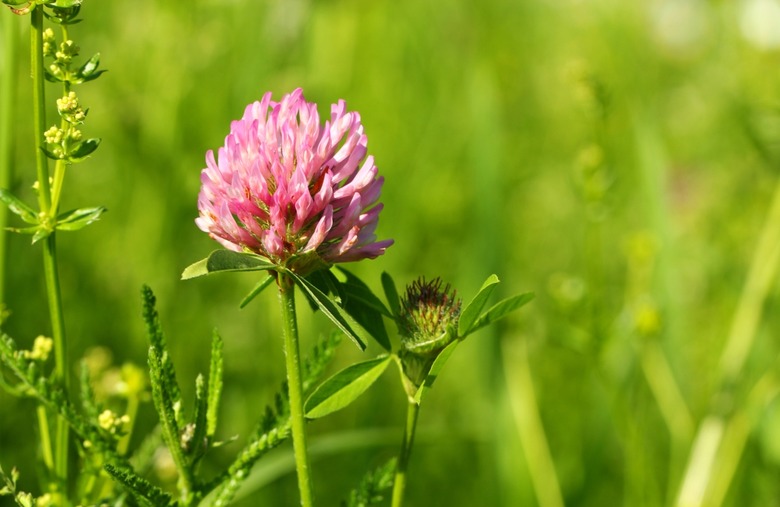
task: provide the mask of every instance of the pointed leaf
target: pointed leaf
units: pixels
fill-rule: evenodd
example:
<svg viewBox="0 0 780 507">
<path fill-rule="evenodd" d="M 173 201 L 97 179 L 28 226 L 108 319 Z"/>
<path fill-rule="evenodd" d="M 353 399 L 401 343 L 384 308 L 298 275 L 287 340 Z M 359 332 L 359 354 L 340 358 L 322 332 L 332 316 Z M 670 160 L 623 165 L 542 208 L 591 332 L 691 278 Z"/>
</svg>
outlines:
<svg viewBox="0 0 780 507">
<path fill-rule="evenodd" d="M 345 309 L 360 325 L 364 327 L 377 342 L 387 351 L 391 351 L 391 344 L 384 323 L 383 316 L 392 317 L 386 307 L 364 282 L 350 272 L 340 268 L 341 273 L 345 275 L 345 281 L 341 285 L 344 301 L 343 305 Z"/>
<path fill-rule="evenodd" d="M 348 406 L 372 385 L 385 370 L 391 361 L 391 356 L 384 356 L 378 358 L 355 364 L 348 367 L 335 374 L 318 387 L 307 400 L 304 407 L 306 417 L 310 419 L 320 418 Z"/>
<path fill-rule="evenodd" d="M 258 295 L 269 285 L 276 279 L 272 276 L 269 276 L 257 283 L 250 293 L 241 301 L 239 305 L 239 309 L 243 309 L 245 307 Z"/>
<path fill-rule="evenodd" d="M 40 149 L 48 158 L 57 161 L 55 160 L 60 160 L 64 158 L 64 156 L 58 155 L 44 147 L 40 147 Z"/>
<path fill-rule="evenodd" d="M 528 292 L 505 299 L 496 304 L 486 312 L 480 316 L 471 329 L 471 333 L 504 317 L 513 311 L 523 306 L 529 302 L 534 298 L 534 293 Z"/>
<path fill-rule="evenodd" d="M 94 73 L 97 69 L 99 65 L 100 57 L 100 53 L 96 53 L 79 68 L 77 72 L 79 77 L 88 77 Z"/>
<path fill-rule="evenodd" d="M 52 231 L 48 229 L 42 228 L 44 227 L 39 227 L 35 232 L 32 239 L 32 244 L 34 244 L 43 239 L 44 239 L 50 235 L 51 235 Z"/>
<path fill-rule="evenodd" d="M 401 312 L 400 305 L 400 298 L 395 285 L 394 281 L 389 273 L 383 272 L 381 276 L 381 281 L 386 298 L 390 307 L 390 309 L 394 318 L 398 316 Z"/>
<path fill-rule="evenodd" d="M 460 340 L 455 340 L 441 351 L 431 366 L 430 370 L 423 383 L 417 391 L 414 398 L 417 403 L 420 403 L 423 395 L 432 388 L 442 369 L 452 354 L 454 350 L 460 342 Z"/>
<path fill-rule="evenodd" d="M 342 282 L 342 287 L 346 295 L 352 299 L 359 300 L 362 304 L 371 308 L 389 318 L 392 318 L 393 316 L 385 305 L 371 290 L 362 280 L 352 273 L 343 268 L 339 267 L 339 271 L 344 274 L 346 280 Z"/>
<path fill-rule="evenodd" d="M 182 274 L 181 280 L 189 279 L 217 272 L 228 271 L 228 272 L 247 271 L 276 270 L 277 266 L 270 262 L 268 259 L 252 254 L 227 250 L 215 250 L 206 258 L 187 267 Z"/>
<path fill-rule="evenodd" d="M 495 274 L 491 274 L 486 280 L 475 297 L 471 301 L 462 311 L 459 319 L 458 328 L 458 336 L 463 337 L 469 334 L 472 330 L 474 324 L 477 320 L 488 299 L 495 287 L 499 282 L 498 278 Z"/>
<path fill-rule="evenodd" d="M 292 272 L 288 272 L 295 282 L 328 318 L 363 350 L 366 346 L 364 341 L 370 337 L 366 330 L 361 327 L 346 311 L 333 301 L 309 281 Z"/>
<path fill-rule="evenodd" d="M 12 212 L 19 216 L 25 222 L 29 224 L 38 224 L 39 222 L 37 213 L 32 208 L 28 206 L 22 201 L 5 189 L 0 189 L 0 199 L 9 209 Z"/>
<path fill-rule="evenodd" d="M 102 207 L 97 207 L 74 210 L 61 214 L 58 218 L 56 229 L 66 231 L 76 231 L 98 220 L 106 208 L 101 206 Z"/>
<path fill-rule="evenodd" d="M 108 70 L 99 70 L 87 76 L 81 77 L 76 79 L 70 82 L 77 84 L 80 84 L 92 81 L 99 77 Z"/>
<path fill-rule="evenodd" d="M 96 138 L 91 138 L 77 144 L 74 149 L 69 152 L 67 158 L 70 163 L 75 163 L 83 161 L 97 149 L 101 140 Z"/>
</svg>

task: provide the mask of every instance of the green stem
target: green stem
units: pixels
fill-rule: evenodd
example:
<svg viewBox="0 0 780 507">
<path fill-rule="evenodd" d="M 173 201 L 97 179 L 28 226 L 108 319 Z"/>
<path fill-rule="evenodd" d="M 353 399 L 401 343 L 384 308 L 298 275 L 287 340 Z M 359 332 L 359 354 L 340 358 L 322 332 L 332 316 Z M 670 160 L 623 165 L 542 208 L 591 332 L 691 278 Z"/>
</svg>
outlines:
<svg viewBox="0 0 780 507">
<path fill-rule="evenodd" d="M 38 185 L 37 194 L 38 192 L 39 207 L 41 211 L 48 211 L 51 205 L 49 175 L 47 159 L 40 147 L 41 136 L 45 129 L 45 101 L 43 55 L 43 8 L 39 5 L 31 12 L 31 63 L 34 95 L 33 104 L 36 165 Z"/>
<path fill-rule="evenodd" d="M 33 102 L 36 162 L 38 181 L 38 196 L 39 204 L 41 212 L 51 212 L 51 193 L 47 159 L 40 148 L 41 136 L 45 126 L 45 102 L 43 56 L 43 8 L 39 6 L 32 11 L 31 20 L 31 62 L 34 91 Z M 43 259 L 49 309 L 54 343 L 55 359 L 54 378 L 60 382 L 66 396 L 68 391 L 67 352 L 56 253 L 55 233 L 51 233 L 43 242 Z M 56 441 L 54 449 L 54 473 L 63 488 L 67 485 L 68 469 L 68 427 L 66 421 L 60 417 L 57 422 Z"/>
<path fill-rule="evenodd" d="M 3 70 L 2 82 L 0 86 L 0 188 L 10 188 L 12 174 L 12 127 L 14 114 L 15 96 L 15 86 L 17 66 L 17 30 L 15 20 L 12 16 L 4 16 L 4 56 L 5 66 Z M 8 218 L 8 208 L 0 205 L 0 322 L 2 318 L 3 305 L 5 301 L 5 276 L 7 235 L 5 231 Z"/>
<path fill-rule="evenodd" d="M 407 410 L 406 425 L 404 433 L 403 440 L 394 481 L 391 507 L 401 507 L 403 504 L 403 500 L 406 484 L 406 478 L 408 465 L 414 440 L 420 405 L 415 402 L 410 400 L 407 405 Z"/>
<path fill-rule="evenodd" d="M 284 346 L 290 407 L 291 429 L 301 503 L 302 507 L 311 507 L 313 503 L 311 483 L 309 475 L 309 462 L 307 451 L 303 405 L 303 394 L 298 334 L 294 295 L 294 284 L 292 278 L 284 274 L 278 274 L 279 295 L 284 327 Z"/>
</svg>

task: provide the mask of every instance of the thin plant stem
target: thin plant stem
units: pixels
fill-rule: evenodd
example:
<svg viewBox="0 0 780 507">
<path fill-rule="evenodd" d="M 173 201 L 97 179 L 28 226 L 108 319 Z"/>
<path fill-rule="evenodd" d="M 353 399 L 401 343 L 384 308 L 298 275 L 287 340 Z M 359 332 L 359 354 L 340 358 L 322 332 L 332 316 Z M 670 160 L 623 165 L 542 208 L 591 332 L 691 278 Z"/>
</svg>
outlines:
<svg viewBox="0 0 780 507">
<path fill-rule="evenodd" d="M 50 215 L 51 211 L 51 193 L 47 160 L 39 145 L 45 124 L 45 101 L 43 59 L 43 7 L 39 6 L 32 11 L 31 20 L 31 63 L 34 91 L 33 103 L 36 162 L 38 181 L 38 198 L 41 211 Z M 69 384 L 67 372 L 67 352 L 57 263 L 55 234 L 53 232 L 43 240 L 43 260 L 49 310 L 51 321 L 55 360 L 54 377 L 61 385 L 67 396 Z M 67 484 L 68 470 L 68 425 L 60 416 L 57 421 L 56 439 L 54 449 L 54 471 L 58 482 L 63 486 Z"/>
<path fill-rule="evenodd" d="M 539 506 L 544 507 L 563 507 L 564 503 L 554 463 L 549 447 L 540 414 L 539 407 L 535 394 L 526 344 L 521 339 L 516 346 L 516 352 L 510 354 L 506 348 L 504 355 L 506 378 L 509 399 L 515 420 Z"/>
<path fill-rule="evenodd" d="M 15 20 L 9 16 L 4 16 L 4 64 L 2 79 L 0 86 L 0 188 L 9 188 L 12 177 L 12 128 L 15 105 L 15 87 L 17 64 L 18 35 Z M 6 267 L 7 249 L 7 234 L 5 230 L 7 224 L 9 212 L 7 206 L 0 206 L 0 313 L 5 300 Z"/>
<path fill-rule="evenodd" d="M 725 348 L 721 356 L 719 388 L 721 395 L 732 394 L 754 342 L 763 312 L 764 302 L 774 282 L 780 263 L 780 183 L 778 181 L 769 213 L 762 230 L 737 307 Z M 715 405 L 700 427 L 695 439 L 676 505 L 680 507 L 698 507 L 705 504 L 705 500 L 713 484 L 719 458 L 726 452 L 737 460 L 742 453 L 723 445 L 724 434 L 731 408 Z M 715 398 L 722 399 L 724 395 Z"/>
<path fill-rule="evenodd" d="M 310 467 L 308 458 L 303 407 L 303 391 L 297 322 L 294 295 L 295 287 L 292 278 L 284 274 L 278 274 L 279 298 L 282 313 L 284 333 L 283 332 L 290 409 L 291 429 L 301 503 L 302 507 L 311 507 L 313 503 L 312 487 L 309 472 Z"/>
<path fill-rule="evenodd" d="M 405 490 L 408 465 L 415 437 L 416 427 L 420 406 L 416 401 L 409 400 L 407 405 L 406 424 L 397 468 L 395 473 L 391 505 L 394 507 L 401 507 L 403 504 Z"/>
</svg>

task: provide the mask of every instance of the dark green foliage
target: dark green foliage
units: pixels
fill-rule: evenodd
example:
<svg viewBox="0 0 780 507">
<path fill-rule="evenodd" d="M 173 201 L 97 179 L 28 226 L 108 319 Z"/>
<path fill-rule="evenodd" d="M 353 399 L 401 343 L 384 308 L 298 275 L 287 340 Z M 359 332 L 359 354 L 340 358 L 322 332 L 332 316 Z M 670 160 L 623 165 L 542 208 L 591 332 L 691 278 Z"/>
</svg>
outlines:
<svg viewBox="0 0 780 507">
<path fill-rule="evenodd" d="M 341 503 L 341 507 L 367 507 L 378 504 L 384 500 L 385 491 L 389 489 L 392 485 L 397 462 L 396 458 L 392 458 L 382 465 L 375 469 L 368 472 L 362 479 L 360 483 L 350 494 L 348 500 Z"/>
<path fill-rule="evenodd" d="M 139 501 L 144 505 L 151 507 L 159 507 L 174 506 L 178 504 L 172 501 L 171 496 L 139 476 L 116 468 L 110 465 L 106 465 L 105 469 L 114 479 L 120 483 Z"/>
</svg>

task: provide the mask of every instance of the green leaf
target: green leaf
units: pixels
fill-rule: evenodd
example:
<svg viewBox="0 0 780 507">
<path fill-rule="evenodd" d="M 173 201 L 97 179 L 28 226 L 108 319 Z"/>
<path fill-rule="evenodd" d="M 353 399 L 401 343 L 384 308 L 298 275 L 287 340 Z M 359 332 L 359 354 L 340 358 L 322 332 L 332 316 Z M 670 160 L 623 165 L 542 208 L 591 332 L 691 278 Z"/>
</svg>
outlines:
<svg viewBox="0 0 780 507">
<path fill-rule="evenodd" d="M 352 273 L 339 266 L 339 271 L 345 275 L 345 280 L 342 284 L 345 294 L 351 298 L 359 301 L 364 305 L 369 307 L 387 317 L 392 318 L 393 316 L 385 305 L 371 290 L 362 280 Z"/>
<path fill-rule="evenodd" d="M 75 231 L 87 226 L 98 220 L 106 208 L 101 206 L 99 207 L 88 208 L 73 210 L 63 213 L 58 216 L 56 228 L 58 230 L 69 231 Z"/>
<path fill-rule="evenodd" d="M 181 279 L 184 280 L 206 275 L 217 272 L 224 272 L 274 270 L 278 269 L 277 266 L 267 259 L 254 254 L 224 250 L 214 250 L 208 257 L 189 266 L 183 271 Z"/>
<path fill-rule="evenodd" d="M 343 296 L 343 307 L 385 350 L 390 351 L 391 347 L 390 340 L 384 325 L 383 316 L 392 317 L 389 311 L 381 301 L 370 289 L 365 283 L 356 276 L 340 267 L 339 269 L 346 279 L 341 285 Z"/>
<path fill-rule="evenodd" d="M 493 273 L 485 281 L 477 294 L 466 307 L 462 310 L 458 324 L 458 337 L 464 337 L 472 331 L 473 327 L 492 292 L 499 281 L 498 277 Z"/>
<path fill-rule="evenodd" d="M 49 236 L 52 232 L 51 230 L 41 227 L 37 228 L 36 229 L 34 235 L 33 233 L 32 244 L 33 244 Z"/>
<path fill-rule="evenodd" d="M 77 163 L 83 161 L 97 149 L 101 141 L 99 138 L 93 138 L 77 143 L 73 149 L 68 152 L 67 159 L 70 163 Z"/>
<path fill-rule="evenodd" d="M 39 222 L 37 213 L 30 207 L 18 198 L 5 189 L 0 189 L 0 199 L 9 209 L 12 212 L 19 216 L 25 222 L 29 224 L 38 224 Z"/>
<path fill-rule="evenodd" d="M 443 349 L 435 359 L 423 383 L 417 391 L 414 398 L 417 403 L 420 403 L 423 395 L 432 388 L 442 369 L 452 354 L 454 350 L 460 342 L 460 340 L 456 340 Z"/>
<path fill-rule="evenodd" d="M 208 409 L 206 417 L 207 423 L 207 428 L 206 435 L 211 442 L 216 431 L 219 405 L 221 400 L 221 396 L 223 383 L 223 342 L 220 335 L 214 330 L 212 341 L 208 387 Z"/>
<path fill-rule="evenodd" d="M 370 334 L 357 323 L 346 311 L 333 301 L 308 280 L 292 272 L 288 272 L 295 282 L 328 318 L 363 350 L 366 346 L 364 340 L 370 338 Z"/>
<path fill-rule="evenodd" d="M 480 328 L 490 324 L 504 317 L 513 311 L 523 306 L 532 300 L 535 295 L 531 292 L 521 294 L 503 300 L 491 307 L 488 311 L 481 315 L 472 327 L 470 332 L 473 332 Z"/>
<path fill-rule="evenodd" d="M 400 298 L 395 285 L 394 281 L 389 273 L 383 272 L 381 276 L 381 281 L 386 298 L 390 307 L 390 309 L 394 318 L 398 316 L 401 312 L 400 303 Z"/>
<path fill-rule="evenodd" d="M 2 0 L 2 3 L 9 6 L 18 6 L 23 4 L 30 3 L 30 0 Z"/>
<path fill-rule="evenodd" d="M 142 477 L 127 469 L 119 469 L 107 463 L 104 467 L 111 477 L 121 484 L 134 495 L 141 498 L 144 502 L 144 504 L 156 507 L 162 507 L 170 505 L 173 502 L 171 496 Z"/>
<path fill-rule="evenodd" d="M 322 417 L 348 406 L 372 385 L 385 370 L 392 360 L 392 356 L 385 356 L 352 365 L 340 371 L 328 379 L 316 389 L 306 401 L 304 411 L 307 418 L 314 419 Z"/>
<path fill-rule="evenodd" d="M 239 307 L 241 310 L 246 306 L 258 295 L 269 285 L 276 279 L 272 276 L 269 276 L 257 283 L 250 293 L 240 302 Z"/>
<path fill-rule="evenodd" d="M 40 149 L 48 158 L 56 161 L 59 160 L 64 159 L 64 155 L 58 155 L 44 147 L 40 147 Z"/>
<path fill-rule="evenodd" d="M 88 77 L 94 73 L 97 69 L 99 65 L 100 59 L 100 53 L 96 53 L 79 68 L 77 72 L 80 77 Z"/>
</svg>

